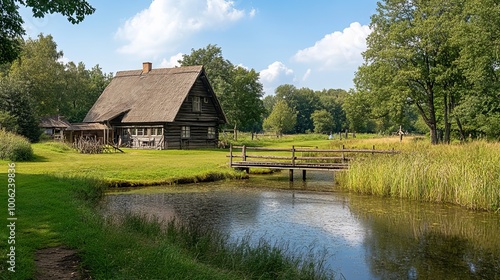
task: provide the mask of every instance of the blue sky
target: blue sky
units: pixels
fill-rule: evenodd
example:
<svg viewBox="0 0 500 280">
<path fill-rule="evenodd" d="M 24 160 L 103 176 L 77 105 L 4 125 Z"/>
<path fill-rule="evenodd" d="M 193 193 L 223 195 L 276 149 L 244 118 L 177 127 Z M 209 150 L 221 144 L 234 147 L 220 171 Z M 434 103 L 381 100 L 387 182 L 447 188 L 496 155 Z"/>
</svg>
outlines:
<svg viewBox="0 0 500 280">
<path fill-rule="evenodd" d="M 335 88 L 349 89 L 353 87 L 354 72 L 362 62 L 361 52 L 366 49 L 365 39 L 369 32 L 370 16 L 375 12 L 377 0 L 309 0 L 294 0 L 282 1 L 260 0 L 247 1 L 239 0 L 157 0 L 149 1 L 127 0 L 88 0 L 96 8 L 96 12 L 77 25 L 73 25 L 60 15 L 48 15 L 42 19 L 32 19 L 30 9 L 21 10 L 28 36 L 34 38 L 40 33 L 52 35 L 59 48 L 64 54 L 64 61 L 84 62 L 88 69 L 97 64 L 106 72 L 116 72 L 122 70 L 140 69 L 145 61 L 153 62 L 153 68 L 173 67 L 182 54 L 189 54 L 192 49 L 204 48 L 209 44 L 215 44 L 221 47 L 223 56 L 234 64 L 258 71 L 266 94 L 272 94 L 277 86 L 284 84 L 292 84 L 299 88 L 306 87 L 316 90 Z"/>
</svg>

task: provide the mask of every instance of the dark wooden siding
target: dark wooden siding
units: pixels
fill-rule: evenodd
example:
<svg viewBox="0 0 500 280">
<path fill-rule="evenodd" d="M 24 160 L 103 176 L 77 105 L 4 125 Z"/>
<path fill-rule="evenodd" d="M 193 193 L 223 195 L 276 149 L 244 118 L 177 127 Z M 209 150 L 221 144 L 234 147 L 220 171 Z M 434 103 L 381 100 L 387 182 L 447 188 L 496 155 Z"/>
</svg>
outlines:
<svg viewBox="0 0 500 280">
<path fill-rule="evenodd" d="M 173 123 L 168 123 L 166 127 L 165 134 L 167 149 L 186 149 L 192 148 L 217 147 L 219 117 L 214 102 L 213 97 L 209 92 L 200 79 L 198 79 L 193 86 L 193 87 L 181 106 Z M 197 112 L 193 112 L 193 97 L 199 97 L 201 104 L 201 111 Z M 190 127 L 190 137 L 183 139 L 181 135 L 182 126 L 186 126 Z M 216 135 L 214 139 L 208 139 L 208 131 L 209 127 L 214 127 Z"/>
</svg>

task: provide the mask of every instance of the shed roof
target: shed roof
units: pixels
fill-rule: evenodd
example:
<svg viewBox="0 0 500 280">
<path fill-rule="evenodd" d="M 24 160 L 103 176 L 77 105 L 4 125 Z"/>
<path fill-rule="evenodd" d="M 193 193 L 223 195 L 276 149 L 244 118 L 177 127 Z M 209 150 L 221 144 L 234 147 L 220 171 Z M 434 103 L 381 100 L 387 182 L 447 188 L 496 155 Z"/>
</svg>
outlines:
<svg viewBox="0 0 500 280">
<path fill-rule="evenodd" d="M 69 123 L 64 117 L 60 116 L 46 116 L 41 118 L 40 127 L 45 128 L 67 128 L 71 125 Z"/>
<path fill-rule="evenodd" d="M 106 125 L 99 123 L 73 123 L 66 129 L 69 131 L 85 131 L 100 130 L 104 130 L 109 129 Z"/>
<path fill-rule="evenodd" d="M 123 114 L 122 123 L 129 123 L 154 122 L 173 122 L 183 102 L 197 79 L 202 75 L 206 76 L 203 66 L 189 66 L 184 67 L 153 69 L 146 73 L 141 70 L 123 71 L 119 71 L 87 114 L 83 122 L 103 122 L 111 120 Z M 216 100 L 216 106 L 223 116 L 222 110 Z M 207 84 L 208 90 L 213 93 L 212 88 Z"/>
</svg>

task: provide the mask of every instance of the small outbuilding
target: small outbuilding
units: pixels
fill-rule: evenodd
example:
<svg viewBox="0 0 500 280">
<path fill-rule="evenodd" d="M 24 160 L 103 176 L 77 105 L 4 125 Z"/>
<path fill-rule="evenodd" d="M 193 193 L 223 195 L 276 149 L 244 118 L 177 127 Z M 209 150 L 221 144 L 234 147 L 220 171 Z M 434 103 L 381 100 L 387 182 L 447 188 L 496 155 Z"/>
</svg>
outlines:
<svg viewBox="0 0 500 280">
<path fill-rule="evenodd" d="M 41 118 L 40 125 L 46 135 L 50 136 L 52 139 L 57 140 L 64 140 L 64 132 L 69 126 L 70 128 L 70 124 L 64 117 L 57 115 L 55 116 L 46 116 Z"/>
<path fill-rule="evenodd" d="M 137 148 L 172 149 L 179 149 L 213 147 L 217 147 L 219 126 L 227 122 L 226 118 L 219 102 L 210 84 L 203 66 L 194 66 L 156 69 L 152 69 L 152 63 L 146 62 L 141 70 L 119 71 L 97 100 L 84 119 L 84 123 L 91 124 L 100 124 L 108 129 L 101 127 L 96 131 L 101 131 L 106 134 L 101 137 L 107 143 L 112 142 L 116 145 Z M 85 134 L 83 129 L 80 134 Z"/>
</svg>

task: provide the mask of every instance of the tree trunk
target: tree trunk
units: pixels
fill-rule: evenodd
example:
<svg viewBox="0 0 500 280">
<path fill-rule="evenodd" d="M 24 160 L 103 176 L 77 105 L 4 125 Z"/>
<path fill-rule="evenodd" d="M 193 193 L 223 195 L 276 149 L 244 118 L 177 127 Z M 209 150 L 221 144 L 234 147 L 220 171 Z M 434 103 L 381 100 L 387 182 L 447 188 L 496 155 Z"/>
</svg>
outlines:
<svg viewBox="0 0 500 280">
<path fill-rule="evenodd" d="M 443 142 L 447 144 L 450 144 L 451 122 L 450 124 L 449 120 L 450 105 L 448 102 L 448 95 L 446 94 L 444 94 L 444 140 Z"/>
<path fill-rule="evenodd" d="M 458 117 L 454 117 L 456 118 L 457 125 L 459 130 L 460 136 L 460 141 L 463 142 L 464 142 L 466 138 L 465 139 L 465 134 L 461 123 L 459 118 Z"/>
</svg>

